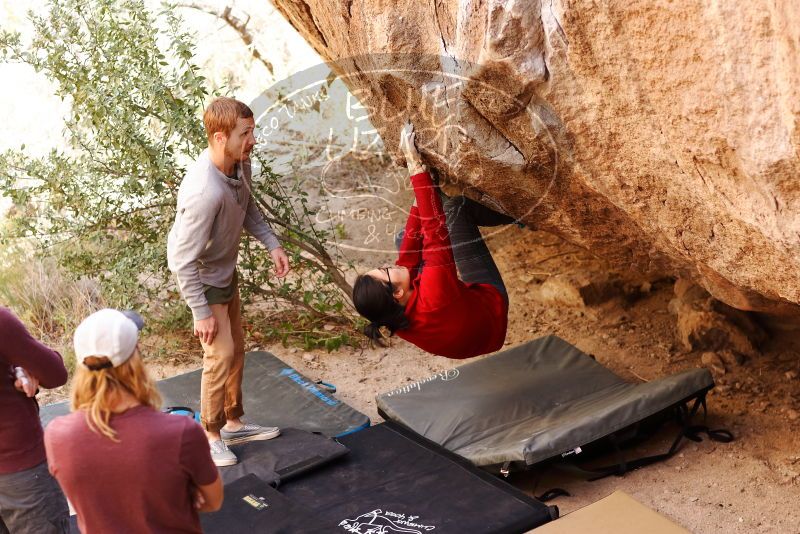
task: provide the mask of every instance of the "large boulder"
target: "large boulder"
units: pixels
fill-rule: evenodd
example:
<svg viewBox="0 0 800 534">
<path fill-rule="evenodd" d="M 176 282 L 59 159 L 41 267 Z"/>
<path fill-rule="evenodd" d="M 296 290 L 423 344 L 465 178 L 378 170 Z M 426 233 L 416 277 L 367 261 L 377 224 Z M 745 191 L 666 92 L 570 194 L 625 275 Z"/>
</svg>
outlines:
<svg viewBox="0 0 800 534">
<path fill-rule="evenodd" d="M 336 71 L 365 106 L 388 148 L 394 149 L 404 119 L 414 120 L 423 155 L 444 182 L 455 184 L 477 199 L 521 218 L 527 225 L 552 232 L 623 267 L 691 279 L 734 308 L 800 316 L 800 26 L 800 2 L 729 2 L 656 0 L 616 2 L 537 0 L 418 1 L 338 0 L 273 0 L 278 9 Z"/>
</svg>

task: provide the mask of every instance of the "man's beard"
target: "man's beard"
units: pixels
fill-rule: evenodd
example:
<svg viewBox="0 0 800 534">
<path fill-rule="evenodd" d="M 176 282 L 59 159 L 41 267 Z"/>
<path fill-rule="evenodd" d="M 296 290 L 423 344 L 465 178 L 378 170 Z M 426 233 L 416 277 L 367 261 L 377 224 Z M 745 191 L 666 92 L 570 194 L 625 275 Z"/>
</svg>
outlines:
<svg viewBox="0 0 800 534">
<path fill-rule="evenodd" d="M 225 150 L 225 156 L 238 162 L 243 161 L 249 158 L 249 153 L 244 151 L 241 148 L 239 151 L 235 152 L 230 151 L 226 145 Z"/>
</svg>

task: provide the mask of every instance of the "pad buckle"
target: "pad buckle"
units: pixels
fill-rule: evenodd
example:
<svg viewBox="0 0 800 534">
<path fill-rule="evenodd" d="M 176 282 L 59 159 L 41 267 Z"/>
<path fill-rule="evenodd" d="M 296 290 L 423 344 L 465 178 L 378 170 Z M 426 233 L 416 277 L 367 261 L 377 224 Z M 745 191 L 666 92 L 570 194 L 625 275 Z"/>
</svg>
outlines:
<svg viewBox="0 0 800 534">
<path fill-rule="evenodd" d="M 504 476 L 504 477 L 508 477 L 510 472 L 510 462 L 508 461 L 503 464 L 503 465 L 500 470 L 500 474 Z"/>
</svg>

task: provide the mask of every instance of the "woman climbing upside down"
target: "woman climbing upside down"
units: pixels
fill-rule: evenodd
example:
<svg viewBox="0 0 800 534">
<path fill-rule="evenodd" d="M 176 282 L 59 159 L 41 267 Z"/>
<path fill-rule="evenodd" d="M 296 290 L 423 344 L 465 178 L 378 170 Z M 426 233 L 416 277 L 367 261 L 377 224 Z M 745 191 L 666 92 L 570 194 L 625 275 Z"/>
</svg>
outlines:
<svg viewBox="0 0 800 534">
<path fill-rule="evenodd" d="M 365 334 L 376 342 L 381 339 L 381 326 L 430 353 L 451 358 L 467 358 L 495 351 L 501 348 L 506 336 L 508 312 L 508 295 L 501 276 L 477 226 L 496 226 L 515 222 L 513 218 L 493 211 L 463 196 L 441 199 L 439 190 L 424 167 L 415 145 L 413 126 L 408 125 L 401 134 L 400 148 L 404 152 L 416 198 L 399 245 L 399 255 L 396 265 L 371 270 L 356 279 L 353 292 L 354 304 L 359 313 L 372 322 L 365 329 Z"/>
</svg>

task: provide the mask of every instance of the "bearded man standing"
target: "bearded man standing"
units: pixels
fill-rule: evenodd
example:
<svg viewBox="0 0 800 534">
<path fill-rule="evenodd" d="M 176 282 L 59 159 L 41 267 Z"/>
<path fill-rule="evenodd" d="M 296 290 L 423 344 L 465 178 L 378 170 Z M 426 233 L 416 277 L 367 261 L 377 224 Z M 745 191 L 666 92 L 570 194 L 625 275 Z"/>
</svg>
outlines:
<svg viewBox="0 0 800 534">
<path fill-rule="evenodd" d="M 194 322 L 194 333 L 200 340 L 204 353 L 201 386 L 201 423 L 209 440 L 212 458 L 217 466 L 233 465 L 238 461 L 227 445 L 274 438 L 281 433 L 278 428 L 243 423 L 242 384 L 244 361 L 244 342 L 236 266 L 242 229 L 246 230 L 267 247 L 275 265 L 275 275 L 285 277 L 289 270 L 289 260 L 273 230 L 264 220 L 251 193 L 250 153 L 255 145 L 253 112 L 247 105 L 235 99 L 223 97 L 214 100 L 205 111 L 203 119 L 209 145 L 189 168 L 179 188 L 176 218 L 168 237 L 168 261 L 170 270 L 175 273 L 181 294 L 192 311 Z"/>
</svg>

